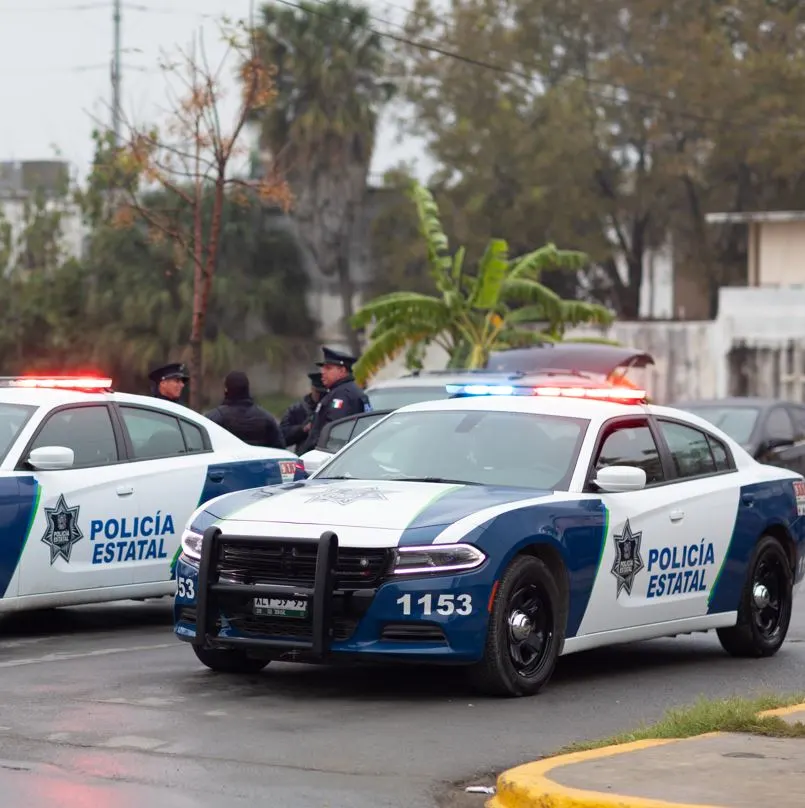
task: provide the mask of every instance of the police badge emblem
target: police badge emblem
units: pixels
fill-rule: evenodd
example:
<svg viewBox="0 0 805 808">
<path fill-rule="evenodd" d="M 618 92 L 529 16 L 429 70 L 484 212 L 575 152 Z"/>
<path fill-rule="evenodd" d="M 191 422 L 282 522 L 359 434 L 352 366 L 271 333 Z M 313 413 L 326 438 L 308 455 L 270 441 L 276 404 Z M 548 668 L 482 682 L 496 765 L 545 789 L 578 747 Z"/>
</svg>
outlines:
<svg viewBox="0 0 805 808">
<path fill-rule="evenodd" d="M 635 576 L 645 567 L 640 552 L 640 546 L 642 538 L 642 531 L 633 534 L 628 518 L 621 534 L 614 534 L 615 552 L 615 559 L 610 572 L 617 578 L 617 586 L 616 599 L 624 589 L 627 595 L 631 595 Z"/>
<path fill-rule="evenodd" d="M 50 548 L 50 562 L 52 566 L 59 556 L 69 563 L 73 546 L 84 537 L 78 525 L 79 507 L 68 507 L 63 495 L 60 495 L 54 508 L 44 508 L 47 522 L 47 528 L 41 540 Z"/>
</svg>

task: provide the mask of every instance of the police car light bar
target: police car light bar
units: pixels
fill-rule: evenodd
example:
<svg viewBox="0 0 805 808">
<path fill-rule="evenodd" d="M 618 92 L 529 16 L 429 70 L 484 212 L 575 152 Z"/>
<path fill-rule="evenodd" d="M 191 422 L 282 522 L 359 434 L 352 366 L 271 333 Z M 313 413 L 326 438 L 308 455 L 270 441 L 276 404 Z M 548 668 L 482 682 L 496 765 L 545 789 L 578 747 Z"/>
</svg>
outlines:
<svg viewBox="0 0 805 808">
<path fill-rule="evenodd" d="M 622 387 L 599 388 L 569 387 L 536 387 L 532 390 L 534 395 L 548 397 L 584 398 L 621 403 L 647 403 L 647 392 L 643 390 Z"/>
<path fill-rule="evenodd" d="M 112 389 L 112 379 L 107 377 L 85 376 L 32 376 L 11 377 L 0 380 L 10 387 L 45 389 L 57 389 L 91 391 L 103 391 Z"/>
<path fill-rule="evenodd" d="M 459 394 L 469 396 L 479 396 L 494 395 L 509 396 L 514 393 L 515 387 L 508 385 L 484 385 L 480 384 L 460 385 L 451 385 L 447 384 L 445 389 L 449 394 L 454 395 Z"/>
</svg>

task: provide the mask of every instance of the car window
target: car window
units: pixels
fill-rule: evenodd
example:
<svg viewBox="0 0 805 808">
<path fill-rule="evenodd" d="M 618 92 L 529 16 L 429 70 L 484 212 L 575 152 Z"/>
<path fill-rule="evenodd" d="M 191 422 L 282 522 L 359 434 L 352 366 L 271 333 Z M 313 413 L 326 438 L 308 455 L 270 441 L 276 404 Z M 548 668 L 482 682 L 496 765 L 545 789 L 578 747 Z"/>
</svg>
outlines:
<svg viewBox="0 0 805 808">
<path fill-rule="evenodd" d="M 788 410 L 794 424 L 795 440 L 800 441 L 805 440 L 805 408 L 800 407 L 790 406 Z"/>
<path fill-rule="evenodd" d="M 758 408 L 747 406 L 697 406 L 681 406 L 681 408 L 706 420 L 728 435 L 738 443 L 745 444 L 749 441 L 758 418 L 760 412 Z"/>
<path fill-rule="evenodd" d="M 185 454 L 187 448 L 177 417 L 147 409 L 121 406 L 120 411 L 131 440 L 134 460 L 165 458 Z"/>
<path fill-rule="evenodd" d="M 774 439 L 790 441 L 794 441 L 794 431 L 790 416 L 784 407 L 778 406 L 772 409 L 768 416 L 766 424 L 766 437 L 770 439 Z"/>
<path fill-rule="evenodd" d="M 446 386 L 440 385 L 380 388 L 368 388 L 366 392 L 373 410 L 393 410 L 409 405 L 434 400 L 443 400 L 449 397 Z"/>
<path fill-rule="evenodd" d="M 98 405 L 66 408 L 58 411 L 49 416 L 30 447 L 31 450 L 49 446 L 60 446 L 72 449 L 75 457 L 72 468 L 98 466 L 117 462 L 119 458 L 112 422 L 106 406 Z"/>
<path fill-rule="evenodd" d="M 646 485 L 660 483 L 665 480 L 658 448 L 648 425 L 604 427 L 608 432 L 600 448 L 595 465 L 596 470 L 610 465 L 626 465 L 641 468 L 646 472 Z"/>
<path fill-rule="evenodd" d="M 330 428 L 329 434 L 324 445 L 323 450 L 330 453 L 334 453 L 338 451 L 349 442 L 351 434 L 355 424 L 355 418 L 350 420 L 336 424 Z"/>
<path fill-rule="evenodd" d="M 579 448 L 589 422 L 583 419 L 538 414 L 475 410 L 439 410 L 393 413 L 356 441 L 349 443 L 339 457 L 327 466 L 322 478 L 340 477 L 370 480 L 443 479 L 458 483 L 507 486 L 540 489 L 566 490 L 575 468 Z"/>
<path fill-rule="evenodd" d="M 708 434 L 707 437 L 713 457 L 717 471 L 725 471 L 730 470 L 734 467 L 731 458 L 730 454 L 724 444 L 713 436 Z"/>
<path fill-rule="evenodd" d="M 706 434 L 700 430 L 680 424 L 659 420 L 659 426 L 671 453 L 676 475 L 683 478 L 715 473 L 717 468 Z"/>
<path fill-rule="evenodd" d="M 206 451 L 203 430 L 197 425 L 180 418 L 180 424 L 188 453 L 201 452 Z"/>
<path fill-rule="evenodd" d="M 387 413 L 379 413 L 356 419 L 355 428 L 350 439 L 354 439 L 361 434 L 378 421 L 385 417 Z"/>
<path fill-rule="evenodd" d="M 2 462 L 33 413 L 36 409 L 35 406 L 0 403 L 0 462 Z"/>
</svg>

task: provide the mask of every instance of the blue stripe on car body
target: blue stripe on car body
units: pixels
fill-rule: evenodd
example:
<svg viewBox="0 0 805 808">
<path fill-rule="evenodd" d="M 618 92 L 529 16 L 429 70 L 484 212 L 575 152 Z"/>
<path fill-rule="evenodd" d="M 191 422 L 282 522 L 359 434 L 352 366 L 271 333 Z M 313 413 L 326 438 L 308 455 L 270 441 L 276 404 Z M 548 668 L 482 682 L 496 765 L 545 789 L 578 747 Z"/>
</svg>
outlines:
<svg viewBox="0 0 805 808">
<path fill-rule="evenodd" d="M 18 566 L 28 539 L 40 498 L 41 488 L 33 475 L 19 475 L 0 477 L 0 597 L 5 597 L 10 583 Z"/>
</svg>

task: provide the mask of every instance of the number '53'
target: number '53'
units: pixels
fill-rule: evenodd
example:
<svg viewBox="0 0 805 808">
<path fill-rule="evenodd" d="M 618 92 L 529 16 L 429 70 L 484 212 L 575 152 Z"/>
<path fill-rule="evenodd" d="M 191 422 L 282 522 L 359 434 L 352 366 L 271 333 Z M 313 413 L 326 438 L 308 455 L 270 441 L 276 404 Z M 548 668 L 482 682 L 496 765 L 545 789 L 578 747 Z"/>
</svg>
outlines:
<svg viewBox="0 0 805 808">
<path fill-rule="evenodd" d="M 396 600 L 397 605 L 401 605 L 403 614 L 407 616 L 412 615 L 412 604 L 421 607 L 422 614 L 426 616 L 436 613 L 447 616 L 453 614 L 465 616 L 472 614 L 472 599 L 470 594 L 441 594 L 436 597 L 431 594 L 426 594 L 420 597 L 414 602 L 412 594 L 406 593 Z"/>
</svg>

